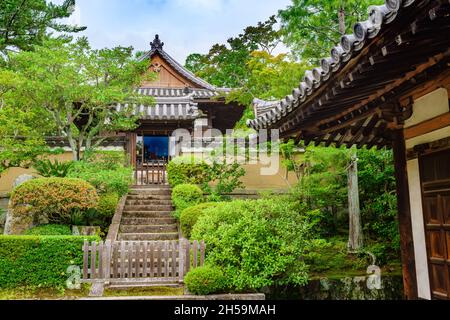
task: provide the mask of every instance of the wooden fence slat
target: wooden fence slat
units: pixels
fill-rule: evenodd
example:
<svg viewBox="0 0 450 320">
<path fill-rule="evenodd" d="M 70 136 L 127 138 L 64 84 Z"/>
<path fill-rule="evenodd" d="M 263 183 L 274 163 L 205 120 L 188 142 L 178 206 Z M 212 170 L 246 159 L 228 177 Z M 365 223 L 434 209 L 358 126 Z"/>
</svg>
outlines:
<svg viewBox="0 0 450 320">
<path fill-rule="evenodd" d="M 169 275 L 169 243 L 168 241 L 164 241 L 164 277 L 168 277 Z"/>
<path fill-rule="evenodd" d="M 144 242 L 143 245 L 143 272 L 142 276 L 143 278 L 147 278 L 148 276 L 148 242 Z"/>
<path fill-rule="evenodd" d="M 89 254 L 89 244 L 87 240 L 85 240 L 83 246 L 83 279 L 88 279 L 89 275 L 88 277 L 89 272 L 88 272 Z"/>
<path fill-rule="evenodd" d="M 184 260 L 185 253 L 184 248 L 185 240 L 180 240 L 178 243 L 178 253 L 179 259 L 178 266 L 179 272 L 178 270 L 179 281 L 182 281 L 184 277 L 185 259 Z"/>
<path fill-rule="evenodd" d="M 97 277 L 96 272 L 96 264 L 97 250 L 96 252 L 97 247 L 97 243 L 94 241 L 91 246 L 91 267 L 90 265 L 91 273 L 91 278 L 94 279 Z"/>
<path fill-rule="evenodd" d="M 205 255 L 205 242 L 202 240 L 200 243 L 200 266 L 203 266 L 204 265 Z"/>
<path fill-rule="evenodd" d="M 149 248 L 150 262 L 149 266 L 150 270 L 150 276 L 152 279 L 155 275 L 154 269 L 155 271 L 154 265 L 155 261 L 154 259 L 155 257 L 154 250 L 156 250 L 155 246 L 154 245 L 152 241 L 150 244 L 149 242 Z"/>
<path fill-rule="evenodd" d="M 157 253 L 157 277 L 161 277 L 162 275 L 162 244 L 159 240 L 157 243 L 158 248 Z"/>
<path fill-rule="evenodd" d="M 104 263 L 105 267 L 105 278 L 108 279 L 111 277 L 111 241 L 109 240 L 108 239 L 105 243 L 106 248 L 105 255 L 105 259 Z"/>
<path fill-rule="evenodd" d="M 133 242 L 129 242 L 128 244 L 128 248 L 127 253 L 128 253 L 127 258 L 128 256 L 128 262 L 127 277 L 130 278 L 132 277 L 132 261 L 133 255 L 132 257 L 133 251 Z"/>
<path fill-rule="evenodd" d="M 186 241 L 185 256 L 185 258 L 186 266 L 184 274 L 186 274 L 190 271 L 191 259 L 190 249 L 191 245 L 190 246 L 190 241 Z"/>
<path fill-rule="evenodd" d="M 118 242 L 113 242 L 112 245 L 112 256 L 113 254 L 112 263 L 113 274 L 112 278 L 119 278 L 119 246 Z"/>
<path fill-rule="evenodd" d="M 171 258 L 172 264 L 172 277 L 176 277 L 177 269 L 177 245 L 176 241 L 172 241 L 172 260 Z"/>
<path fill-rule="evenodd" d="M 98 248 L 98 271 L 97 278 L 102 279 L 103 279 L 104 275 L 104 269 L 103 271 L 104 263 L 103 265 L 104 260 L 103 253 L 104 255 L 103 246 L 103 241 L 99 241 Z"/>
<path fill-rule="evenodd" d="M 120 251 L 120 278 L 125 278 L 125 244 L 127 244 L 123 241 L 121 242 Z"/>
<path fill-rule="evenodd" d="M 198 264 L 197 265 L 198 261 L 198 242 L 196 239 L 193 244 L 193 268 L 197 268 Z"/>
<path fill-rule="evenodd" d="M 137 271 L 137 277 L 139 277 L 143 278 L 144 276 L 143 266 L 145 262 L 144 261 L 144 249 L 143 251 L 144 243 L 142 242 L 140 242 L 138 247 L 139 251 L 138 255 L 138 259 L 137 266 L 138 264 Z"/>
</svg>

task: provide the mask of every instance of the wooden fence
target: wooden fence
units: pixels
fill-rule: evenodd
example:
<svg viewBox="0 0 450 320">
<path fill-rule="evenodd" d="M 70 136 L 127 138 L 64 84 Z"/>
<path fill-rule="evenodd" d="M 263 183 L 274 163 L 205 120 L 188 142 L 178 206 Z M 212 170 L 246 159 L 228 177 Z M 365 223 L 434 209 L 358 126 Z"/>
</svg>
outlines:
<svg viewBox="0 0 450 320">
<path fill-rule="evenodd" d="M 166 183 L 166 172 L 167 162 L 163 160 L 156 161 L 141 163 L 137 163 L 135 169 L 134 177 L 135 181 L 135 185 L 150 185 L 154 184 L 159 185 Z"/>
<path fill-rule="evenodd" d="M 83 282 L 112 282 L 116 283 L 145 282 L 182 282 L 186 273 L 191 269 L 196 267 L 203 266 L 205 257 L 205 245 L 204 241 L 197 241 L 189 242 L 188 240 L 172 241 L 108 241 L 94 242 L 90 243 L 86 240 L 83 246 Z"/>
</svg>

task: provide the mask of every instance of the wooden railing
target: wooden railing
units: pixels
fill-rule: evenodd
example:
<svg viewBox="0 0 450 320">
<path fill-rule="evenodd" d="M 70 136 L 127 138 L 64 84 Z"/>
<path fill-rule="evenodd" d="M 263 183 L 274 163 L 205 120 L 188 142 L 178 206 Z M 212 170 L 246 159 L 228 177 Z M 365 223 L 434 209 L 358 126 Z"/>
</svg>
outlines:
<svg viewBox="0 0 450 320">
<path fill-rule="evenodd" d="M 193 268 L 203 266 L 205 257 L 205 245 L 204 241 L 195 241 L 191 242 L 187 240 L 173 241 L 108 241 L 92 242 L 85 241 L 83 248 L 83 282 L 91 283 L 106 282 L 121 283 L 156 282 L 161 283 L 170 282 L 168 283 L 182 282 L 186 273 Z"/>
<path fill-rule="evenodd" d="M 135 180 L 135 185 L 153 185 L 151 184 L 160 185 L 166 183 L 166 173 L 167 161 L 163 160 L 159 160 L 155 161 L 141 163 L 137 163 L 135 168 L 135 172 L 134 176 Z"/>
</svg>

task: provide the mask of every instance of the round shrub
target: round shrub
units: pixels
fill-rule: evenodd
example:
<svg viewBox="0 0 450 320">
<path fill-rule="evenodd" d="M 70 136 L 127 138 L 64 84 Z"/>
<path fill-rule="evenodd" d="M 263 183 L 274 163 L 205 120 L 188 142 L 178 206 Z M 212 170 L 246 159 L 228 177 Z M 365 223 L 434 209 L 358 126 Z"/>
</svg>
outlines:
<svg viewBox="0 0 450 320">
<path fill-rule="evenodd" d="M 184 209 L 197 205 L 203 201 L 203 192 L 199 187 L 195 185 L 186 184 L 182 184 L 175 187 L 172 192 L 172 200 L 174 205 L 176 209 L 176 213 L 175 214 L 178 219 L 180 214 Z"/>
<path fill-rule="evenodd" d="M 80 179 L 60 178 L 42 178 L 31 180 L 17 187 L 11 195 L 10 204 L 12 211 L 12 215 L 7 222 L 6 228 L 9 234 L 20 234 L 36 225 L 45 224 L 49 222 L 59 224 L 66 224 L 70 223 L 71 215 L 74 211 L 79 211 L 83 212 L 97 207 L 99 199 L 95 188 L 85 181 Z"/>
<path fill-rule="evenodd" d="M 192 229 L 196 223 L 199 217 L 206 213 L 207 209 L 218 206 L 221 203 L 213 202 L 203 203 L 192 207 L 187 208 L 181 212 L 180 217 L 180 224 L 182 232 L 185 237 L 189 239 L 190 238 Z"/>
<path fill-rule="evenodd" d="M 203 184 L 207 181 L 208 177 L 206 173 L 209 167 L 206 163 L 193 157 L 183 156 L 182 157 L 178 157 L 169 162 L 167 169 L 168 181 L 171 186 L 174 187 L 181 184 L 192 184 L 199 185 Z"/>
<path fill-rule="evenodd" d="M 219 206 L 208 209 L 207 214 L 200 216 L 192 231 L 191 239 L 204 240 L 208 247 L 206 262 L 210 265 L 221 267 L 231 288 L 238 291 L 260 289 L 265 286 L 290 284 L 297 285 L 304 285 L 308 280 L 307 266 L 304 261 L 304 255 L 308 248 L 311 227 L 305 207 L 297 203 L 288 201 L 282 197 L 277 198 L 245 201 L 236 201 L 223 203 Z"/>
<path fill-rule="evenodd" d="M 189 292 L 196 295 L 206 295 L 210 294 L 219 293 L 225 289 L 226 285 L 226 279 L 221 269 L 217 267 L 206 266 L 202 266 L 192 270 L 185 276 L 184 281 Z"/>
<path fill-rule="evenodd" d="M 26 231 L 24 235 L 47 235 L 51 236 L 62 235 L 72 235 L 72 232 L 70 226 L 66 225 L 62 225 L 48 224 L 49 225 L 44 225 L 38 226 Z"/>
<path fill-rule="evenodd" d="M 99 200 L 97 208 L 97 212 L 100 217 L 107 218 L 111 218 L 115 213 L 117 206 L 119 202 L 119 197 L 118 193 L 114 192 L 103 194 L 99 195 Z"/>
</svg>

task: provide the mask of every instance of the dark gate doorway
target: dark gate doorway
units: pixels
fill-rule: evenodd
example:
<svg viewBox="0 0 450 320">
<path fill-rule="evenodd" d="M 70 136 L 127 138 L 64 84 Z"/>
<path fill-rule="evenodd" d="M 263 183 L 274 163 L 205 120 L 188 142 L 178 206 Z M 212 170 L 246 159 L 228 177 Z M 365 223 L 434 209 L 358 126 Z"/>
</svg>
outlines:
<svg viewBox="0 0 450 320">
<path fill-rule="evenodd" d="M 166 184 L 167 179 L 166 176 L 166 167 L 169 160 L 169 136 L 154 136 L 142 134 L 137 136 L 136 150 L 137 152 L 135 171 L 135 184 L 139 186 L 145 185 Z"/>
<path fill-rule="evenodd" d="M 420 157 L 420 165 L 422 189 L 425 232 L 431 291 L 433 299 L 450 299 L 450 150 L 438 152 Z"/>
</svg>

